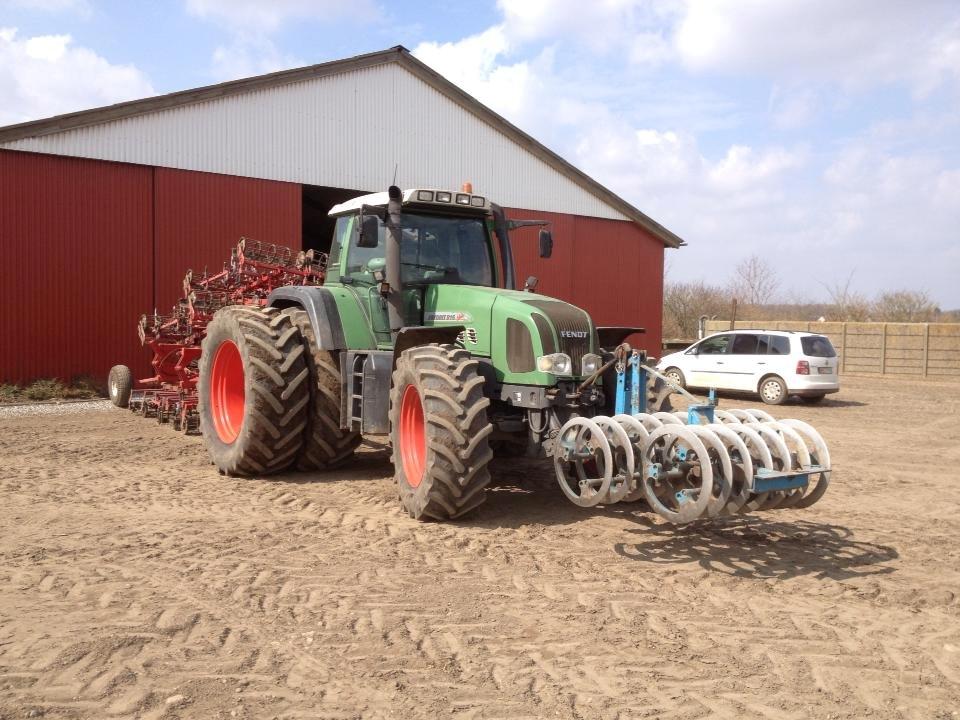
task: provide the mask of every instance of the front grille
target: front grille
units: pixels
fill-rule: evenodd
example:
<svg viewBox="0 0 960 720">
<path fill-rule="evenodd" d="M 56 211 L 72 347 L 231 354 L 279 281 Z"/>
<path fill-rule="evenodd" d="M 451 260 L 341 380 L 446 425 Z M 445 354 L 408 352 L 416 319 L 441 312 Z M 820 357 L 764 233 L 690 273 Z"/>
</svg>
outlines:
<svg viewBox="0 0 960 720">
<path fill-rule="evenodd" d="M 593 337 L 595 333 L 588 314 L 580 309 L 562 302 L 549 300 L 531 300 L 525 302 L 541 311 L 547 318 L 555 329 L 559 345 L 556 351 L 570 355 L 574 375 L 580 376 L 582 357 L 591 351 Z M 550 347 L 552 342 L 543 341 L 544 348 Z M 538 326 L 543 336 L 544 330 L 538 322 Z"/>
</svg>

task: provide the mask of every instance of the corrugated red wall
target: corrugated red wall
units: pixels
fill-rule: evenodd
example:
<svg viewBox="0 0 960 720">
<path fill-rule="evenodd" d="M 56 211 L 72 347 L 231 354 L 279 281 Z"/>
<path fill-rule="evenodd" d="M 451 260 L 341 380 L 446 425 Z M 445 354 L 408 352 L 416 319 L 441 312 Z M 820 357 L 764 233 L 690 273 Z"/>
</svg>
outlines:
<svg viewBox="0 0 960 720">
<path fill-rule="evenodd" d="M 118 360 L 140 358 L 142 353 L 130 315 L 133 310 L 152 306 L 152 168 L 0 150 L 0 377 L 0 382 L 58 376 L 66 378 L 87 373 L 103 375 Z"/>
<path fill-rule="evenodd" d="M 640 326 L 646 329 L 645 335 L 633 335 L 629 341 L 636 347 L 647 350 L 649 354 L 659 356 L 661 351 L 664 245 L 633 222 L 507 208 L 507 215 L 512 219 L 541 219 L 550 221 L 554 242 L 552 258 L 540 259 L 538 251 L 538 230 L 534 227 L 514 231 L 512 242 L 519 286 L 530 274 L 539 278 L 538 291 L 567 301 L 588 310 L 598 325 Z"/>
<path fill-rule="evenodd" d="M 297 184 L 39 154 L 0 150 L 0 382 L 22 382 L 41 377 L 105 376 L 113 363 L 129 364 L 139 376 L 148 372 L 148 356 L 136 338 L 138 316 L 155 308 L 167 313 L 180 294 L 186 269 L 218 271 L 241 235 L 298 248 L 301 241 L 301 186 Z M 516 231 L 513 240 L 519 283 L 532 273 L 540 279 L 539 291 L 585 307 L 600 325 L 640 325 L 647 329 L 646 335 L 632 337 L 633 344 L 659 355 L 661 332 L 663 245 L 633 223 L 519 209 L 507 209 L 510 218 L 551 220 L 555 243 L 552 259 L 538 258 L 537 228 Z"/>
<path fill-rule="evenodd" d="M 201 274 L 206 267 L 210 272 L 219 272 L 242 235 L 262 241 L 286 245 L 299 251 L 301 244 L 301 188 L 299 184 L 260 180 L 207 173 L 155 168 L 155 264 L 156 302 L 160 312 L 166 312 L 181 295 L 182 281 L 187 268 Z"/>
<path fill-rule="evenodd" d="M 129 364 L 139 376 L 149 372 L 149 354 L 140 346 L 135 327 L 141 314 L 154 308 L 167 313 L 181 293 L 183 275 L 188 268 L 219 270 L 241 235 L 300 248 L 301 186 L 294 184 L 47 155 L 0 150 L 0 382 L 25 382 L 42 376 L 69 379 L 83 373 L 104 378 L 112 364 Z"/>
</svg>

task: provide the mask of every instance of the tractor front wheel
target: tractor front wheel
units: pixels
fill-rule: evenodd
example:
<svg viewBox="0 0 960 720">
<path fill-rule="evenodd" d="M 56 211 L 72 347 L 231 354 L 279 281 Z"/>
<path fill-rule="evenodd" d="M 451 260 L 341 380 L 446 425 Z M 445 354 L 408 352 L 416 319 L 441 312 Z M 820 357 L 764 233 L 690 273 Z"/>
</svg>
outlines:
<svg viewBox="0 0 960 720">
<path fill-rule="evenodd" d="M 287 316 L 272 308 L 255 308 L 247 306 L 229 306 L 218 311 L 208 325 L 199 367 L 198 400 L 200 427 L 214 463 L 224 474 L 246 476 L 271 474 L 282 471 L 294 462 L 303 445 L 309 402 L 309 372 L 305 357 L 306 352 L 299 331 Z"/>
<path fill-rule="evenodd" d="M 493 428 L 487 417 L 488 400 L 483 394 L 484 378 L 478 373 L 478 362 L 465 350 L 449 345 L 431 344 L 406 350 L 401 355 L 394 370 L 390 401 L 391 436 L 395 471 L 401 501 L 411 517 L 420 520 L 447 520 L 460 517 L 482 504 L 490 478 L 488 466 L 493 454 L 489 446 L 489 438 Z"/>
</svg>

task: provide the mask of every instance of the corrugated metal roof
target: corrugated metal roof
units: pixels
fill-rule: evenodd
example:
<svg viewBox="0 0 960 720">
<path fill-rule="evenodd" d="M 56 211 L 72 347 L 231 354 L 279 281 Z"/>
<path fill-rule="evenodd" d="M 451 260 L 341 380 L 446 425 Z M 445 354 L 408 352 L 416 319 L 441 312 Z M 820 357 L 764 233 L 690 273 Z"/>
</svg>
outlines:
<svg viewBox="0 0 960 720">
<path fill-rule="evenodd" d="M 398 182 L 405 186 L 459 186 L 465 179 L 502 205 L 634 221 L 670 247 L 684 244 L 680 238 L 570 164 L 413 57 L 405 48 L 397 47 L 387 51 L 1 128 L 1 148 L 101 159 L 328 186 L 378 190 L 391 183 L 396 166 Z"/>
</svg>

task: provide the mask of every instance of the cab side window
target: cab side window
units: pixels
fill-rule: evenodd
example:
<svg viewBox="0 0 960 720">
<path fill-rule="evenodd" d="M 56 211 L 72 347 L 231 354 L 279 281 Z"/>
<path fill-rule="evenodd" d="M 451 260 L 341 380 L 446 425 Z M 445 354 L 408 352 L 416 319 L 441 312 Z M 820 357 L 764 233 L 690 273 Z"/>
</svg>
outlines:
<svg viewBox="0 0 960 720">
<path fill-rule="evenodd" d="M 724 354 L 728 352 L 732 337 L 731 335 L 718 335 L 707 339 L 700 343 L 698 350 L 699 354 Z"/>
<path fill-rule="evenodd" d="M 732 345 L 731 353 L 738 355 L 750 355 L 757 354 L 758 350 L 758 336 L 750 334 L 735 335 Z"/>
</svg>

